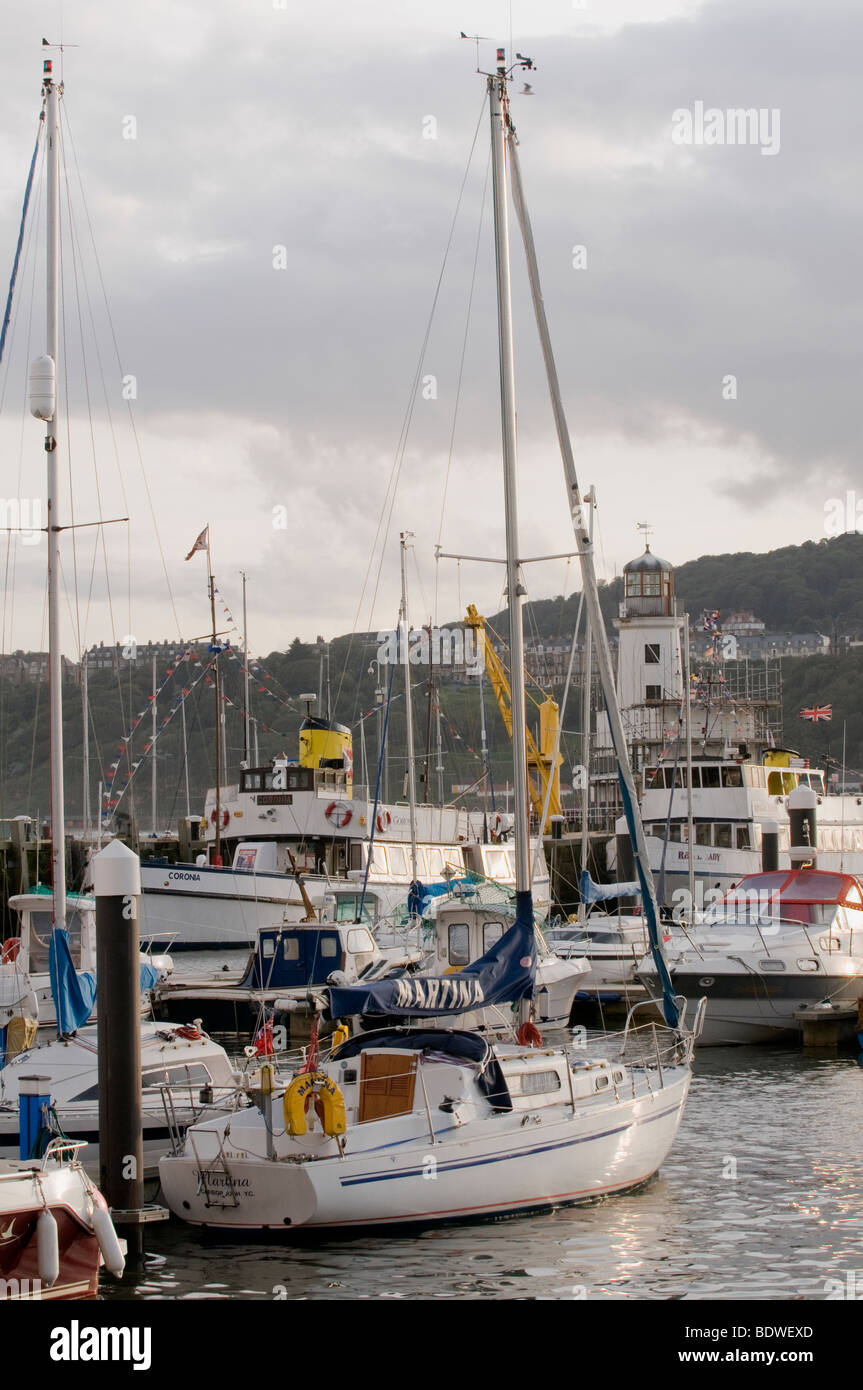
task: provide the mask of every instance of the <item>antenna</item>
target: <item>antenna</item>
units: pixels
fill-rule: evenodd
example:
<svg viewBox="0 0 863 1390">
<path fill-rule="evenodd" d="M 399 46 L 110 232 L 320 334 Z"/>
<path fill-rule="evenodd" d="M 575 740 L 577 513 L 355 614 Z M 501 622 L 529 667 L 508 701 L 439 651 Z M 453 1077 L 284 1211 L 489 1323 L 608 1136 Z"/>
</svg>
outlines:
<svg viewBox="0 0 863 1390">
<path fill-rule="evenodd" d="M 647 549 L 648 547 L 648 539 L 649 535 L 653 534 L 655 528 L 648 522 L 636 522 L 636 528 L 640 533 Z"/>
<path fill-rule="evenodd" d="M 489 36 L 471 35 L 467 35 L 464 31 L 460 31 L 460 38 L 463 39 L 473 40 L 476 44 L 476 52 L 477 72 L 481 71 L 479 67 L 479 41 L 490 41 Z"/>
</svg>

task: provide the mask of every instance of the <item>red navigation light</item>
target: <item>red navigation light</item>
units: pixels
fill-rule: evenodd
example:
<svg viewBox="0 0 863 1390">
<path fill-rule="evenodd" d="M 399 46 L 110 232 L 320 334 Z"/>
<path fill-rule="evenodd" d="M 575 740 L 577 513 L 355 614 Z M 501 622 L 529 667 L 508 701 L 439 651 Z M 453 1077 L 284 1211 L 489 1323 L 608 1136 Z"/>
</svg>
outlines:
<svg viewBox="0 0 863 1390">
<path fill-rule="evenodd" d="M 52 60 L 43 60 L 43 75 L 51 75 L 53 67 Z"/>
<path fill-rule="evenodd" d="M 499 65 L 504 64 L 505 60 L 505 49 L 499 48 L 497 51 L 497 61 Z"/>
</svg>

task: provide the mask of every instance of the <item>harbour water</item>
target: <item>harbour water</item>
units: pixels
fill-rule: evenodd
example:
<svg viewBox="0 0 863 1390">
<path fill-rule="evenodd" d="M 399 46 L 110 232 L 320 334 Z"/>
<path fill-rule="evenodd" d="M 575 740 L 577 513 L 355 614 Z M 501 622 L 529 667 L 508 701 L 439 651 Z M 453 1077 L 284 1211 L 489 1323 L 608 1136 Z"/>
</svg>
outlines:
<svg viewBox="0 0 863 1390">
<path fill-rule="evenodd" d="M 173 1223 L 147 1227 L 145 1261 L 119 1285 L 103 1277 L 103 1296 L 108 1300 L 199 1299 L 290 1300 L 385 1299 L 824 1300 L 839 1287 L 863 1289 L 863 1073 L 854 1054 L 809 1057 L 794 1049 L 728 1048 L 697 1053 L 695 1076 L 680 1136 L 659 1176 L 644 1190 L 588 1206 L 498 1223 L 456 1226 L 406 1235 L 365 1233 L 345 1239 L 228 1241 Z"/>
</svg>

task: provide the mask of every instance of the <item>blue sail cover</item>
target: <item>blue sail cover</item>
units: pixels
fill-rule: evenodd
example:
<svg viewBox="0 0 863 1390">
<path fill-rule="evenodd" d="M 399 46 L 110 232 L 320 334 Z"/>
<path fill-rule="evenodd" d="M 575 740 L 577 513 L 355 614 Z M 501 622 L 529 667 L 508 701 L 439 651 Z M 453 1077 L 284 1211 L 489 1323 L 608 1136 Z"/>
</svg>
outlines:
<svg viewBox="0 0 863 1390">
<path fill-rule="evenodd" d="M 449 893 L 457 887 L 475 892 L 476 885 L 468 878 L 457 878 L 448 882 L 424 884 L 418 880 L 411 883 L 408 898 L 408 910 L 412 916 L 423 916 L 436 899 Z"/>
<path fill-rule="evenodd" d="M 607 884 L 598 884 L 593 881 L 588 870 L 583 870 L 580 877 L 579 887 L 581 899 L 585 904 L 632 896 L 641 896 L 642 890 L 640 882 L 635 881 Z"/>
<path fill-rule="evenodd" d="M 52 931 L 49 949 L 49 967 L 51 990 L 57 1015 L 57 1030 L 60 1035 L 72 1034 L 89 1020 L 95 1006 L 97 991 L 96 976 L 90 972 L 77 972 L 71 956 L 68 932 L 63 928 L 54 927 Z M 148 963 L 141 962 L 139 966 L 139 979 L 141 991 L 145 993 L 154 987 L 159 977 L 159 969 Z"/>
<path fill-rule="evenodd" d="M 360 1014 L 385 1017 L 433 1017 L 456 1014 L 529 997 L 533 994 L 536 964 L 532 894 L 517 893 L 517 909 L 515 923 L 486 954 L 460 971 L 436 977 L 407 976 L 385 979 L 373 984 L 330 989 L 330 1013 L 333 1018 L 345 1018 Z"/>
<path fill-rule="evenodd" d="M 93 1010 L 96 994 L 96 981 L 92 973 L 77 973 L 71 955 L 68 932 L 63 927 L 53 927 L 49 950 L 49 967 L 51 991 L 57 1013 L 57 1032 L 62 1035 L 73 1033 L 86 1022 Z"/>
</svg>

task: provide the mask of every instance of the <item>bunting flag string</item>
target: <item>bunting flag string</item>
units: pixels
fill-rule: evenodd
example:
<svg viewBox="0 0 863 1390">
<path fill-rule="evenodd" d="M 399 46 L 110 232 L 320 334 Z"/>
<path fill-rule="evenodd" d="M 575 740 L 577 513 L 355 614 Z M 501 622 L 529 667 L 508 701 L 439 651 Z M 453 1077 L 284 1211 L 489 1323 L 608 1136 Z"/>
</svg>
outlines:
<svg viewBox="0 0 863 1390">
<path fill-rule="evenodd" d="M 103 792 L 102 816 L 104 820 L 106 811 L 109 818 L 116 810 L 143 762 L 187 698 L 201 681 L 210 679 L 208 672 L 214 668 L 218 655 L 205 665 L 197 660 L 193 664 L 202 668 L 188 686 L 184 686 L 176 696 L 168 714 L 163 717 L 155 733 L 144 743 L 141 758 L 132 762 L 130 770 L 119 788 L 115 788 L 120 762 L 119 758 L 110 764 L 111 775 Z M 122 752 L 128 754 L 128 744 L 134 730 L 148 711 L 144 709 L 132 720 L 130 734 L 123 736 Z M 181 661 L 198 654 L 191 651 L 184 653 L 171 669 L 173 675 Z M 166 678 L 157 690 L 157 699 L 170 677 Z M 152 695 L 147 698 L 152 701 Z"/>
<path fill-rule="evenodd" d="M 263 663 L 250 652 L 245 652 L 244 660 L 238 656 L 235 650 L 231 649 L 230 658 L 238 663 L 242 673 L 258 681 L 274 681 L 284 689 L 281 681 L 264 667 Z M 230 626 L 232 634 L 242 646 L 243 636 L 218 586 L 214 584 L 214 592 L 219 598 L 225 616 Z M 263 684 L 259 684 L 257 693 L 266 695 L 288 709 L 296 710 L 296 701 L 285 692 L 286 698 L 283 698 Z"/>
</svg>

